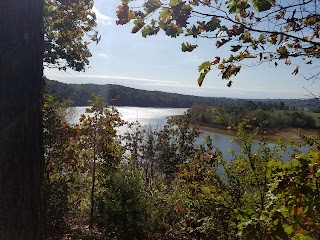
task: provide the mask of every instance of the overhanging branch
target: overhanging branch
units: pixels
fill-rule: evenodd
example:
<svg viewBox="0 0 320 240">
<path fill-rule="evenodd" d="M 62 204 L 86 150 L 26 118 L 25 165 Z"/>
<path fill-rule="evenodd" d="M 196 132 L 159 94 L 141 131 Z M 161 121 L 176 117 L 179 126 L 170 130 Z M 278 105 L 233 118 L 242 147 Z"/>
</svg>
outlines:
<svg viewBox="0 0 320 240">
<path fill-rule="evenodd" d="M 214 14 L 203 13 L 196 11 L 193 10 L 192 13 L 198 14 L 203 16 L 220 18 L 224 19 L 235 24 L 241 25 L 245 29 L 252 31 L 252 32 L 265 33 L 273 35 L 281 35 L 304 42 L 309 43 L 312 45 L 320 47 L 320 42 L 317 42 L 313 41 L 297 36 L 292 35 L 287 33 L 276 31 L 272 31 L 259 29 L 253 28 L 242 23 L 236 21 L 227 16 L 223 16 Z"/>
</svg>

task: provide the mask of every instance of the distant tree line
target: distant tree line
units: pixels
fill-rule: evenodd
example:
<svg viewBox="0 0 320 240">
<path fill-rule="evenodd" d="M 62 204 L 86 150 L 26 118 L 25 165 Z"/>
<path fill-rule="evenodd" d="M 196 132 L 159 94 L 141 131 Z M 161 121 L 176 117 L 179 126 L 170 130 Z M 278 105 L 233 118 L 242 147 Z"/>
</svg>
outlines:
<svg viewBox="0 0 320 240">
<path fill-rule="evenodd" d="M 92 84 L 68 84 L 46 79 L 46 83 L 45 90 L 54 95 L 57 99 L 62 100 L 70 99 L 74 106 L 88 106 L 88 101 L 91 97 L 92 93 L 95 93 L 101 96 L 104 102 L 110 105 L 121 106 L 159 107 L 171 107 L 178 108 L 191 107 L 193 103 L 198 103 L 212 105 L 217 105 L 229 102 L 235 102 L 235 99 L 219 98 L 204 97 L 183 95 L 181 94 L 142 90 L 111 84 L 102 85 Z"/>
<path fill-rule="evenodd" d="M 318 129 L 317 119 L 313 116 L 295 107 L 287 107 L 283 101 L 278 103 L 276 102 L 260 102 L 246 101 L 236 104 L 226 104 L 214 107 L 200 104 L 194 104 L 189 110 L 194 120 L 201 124 L 219 124 L 224 126 L 237 125 L 245 120 L 248 124 L 248 128 L 255 127 L 262 127 L 268 129 L 272 128 L 281 129 L 289 127 L 309 129 Z"/>
<path fill-rule="evenodd" d="M 68 84 L 46 79 L 45 90 L 54 95 L 57 99 L 62 100 L 70 99 L 74 106 L 87 106 L 92 93 L 95 93 L 103 97 L 104 102 L 110 105 L 121 106 L 159 107 L 183 107 L 188 108 L 195 104 L 203 104 L 213 106 L 219 106 L 228 104 L 235 105 L 243 105 L 247 104 L 248 100 L 219 97 L 202 97 L 156 91 L 150 91 L 142 90 L 111 84 L 102 85 L 92 84 Z M 249 104 L 256 104 L 265 110 L 269 110 L 275 107 L 280 109 L 283 104 L 287 107 L 300 109 L 313 107 L 314 108 L 319 107 L 319 101 L 315 99 L 302 100 L 296 99 L 252 99 Z"/>
</svg>

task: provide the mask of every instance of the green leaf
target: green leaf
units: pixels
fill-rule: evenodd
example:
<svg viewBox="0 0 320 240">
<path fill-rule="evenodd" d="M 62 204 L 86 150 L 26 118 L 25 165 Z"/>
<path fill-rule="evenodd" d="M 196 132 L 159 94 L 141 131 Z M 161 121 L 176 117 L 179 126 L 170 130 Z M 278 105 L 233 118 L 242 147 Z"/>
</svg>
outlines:
<svg viewBox="0 0 320 240">
<path fill-rule="evenodd" d="M 284 46 L 282 46 L 278 48 L 277 51 L 280 55 L 280 58 L 287 58 L 289 55 L 289 53 L 286 47 Z"/>
<path fill-rule="evenodd" d="M 171 14 L 171 10 L 167 8 L 163 8 L 161 12 L 159 14 L 159 18 L 163 23 L 167 23 L 170 18 Z"/>
<path fill-rule="evenodd" d="M 147 0 L 143 5 L 146 13 L 151 13 L 158 9 L 161 5 L 161 2 L 158 0 Z"/>
<path fill-rule="evenodd" d="M 206 186 L 201 186 L 201 191 L 205 194 L 210 194 L 211 192 L 211 191 L 210 187 Z"/>
<path fill-rule="evenodd" d="M 139 18 L 135 20 L 134 21 L 134 25 L 135 25 L 132 29 L 132 33 L 136 33 L 137 32 L 145 25 L 144 20 L 143 18 Z"/>
<path fill-rule="evenodd" d="M 212 62 L 208 61 L 203 62 L 198 68 L 199 73 L 200 72 L 204 70 L 204 71 L 209 70 L 209 69 L 212 65 Z"/>
<path fill-rule="evenodd" d="M 182 43 L 181 46 L 182 52 L 191 52 L 196 48 L 199 46 L 195 44 L 186 43 Z"/>
<path fill-rule="evenodd" d="M 192 36 L 193 38 L 197 38 L 199 34 L 200 36 L 201 32 L 198 27 L 197 28 L 194 24 L 192 27 L 193 28 L 188 28 L 187 30 L 187 34 L 186 32 L 185 36 Z"/>
<path fill-rule="evenodd" d="M 204 71 L 206 72 L 200 73 L 200 75 L 198 79 L 198 85 L 201 87 L 205 77 L 209 71 Z"/>
<path fill-rule="evenodd" d="M 146 38 L 148 36 L 152 35 L 156 35 L 158 32 L 160 28 L 157 25 L 156 27 L 155 23 L 153 19 L 151 22 L 151 25 L 144 27 L 141 31 L 142 36 Z"/>
<path fill-rule="evenodd" d="M 293 227 L 289 225 L 283 225 L 284 231 L 287 235 L 291 235 L 293 232 Z"/>
<path fill-rule="evenodd" d="M 244 43 L 247 43 L 252 42 L 252 38 L 250 33 L 249 32 L 245 32 L 244 34 L 243 32 L 242 39 Z"/>
<path fill-rule="evenodd" d="M 139 18 L 139 19 L 134 20 L 134 22 L 133 22 L 135 25 L 144 24 L 144 19 L 143 18 Z"/>
<path fill-rule="evenodd" d="M 167 36 L 169 36 L 173 38 L 174 38 L 178 36 L 183 32 L 182 28 L 175 24 L 171 23 L 170 25 L 165 25 L 163 28 L 163 29 Z"/>
<path fill-rule="evenodd" d="M 220 21 L 221 23 L 220 19 L 219 19 L 216 17 L 212 17 L 211 21 L 209 22 L 208 21 L 208 25 L 210 23 L 210 30 L 213 31 L 220 27 Z"/>
<path fill-rule="evenodd" d="M 202 22 L 198 21 L 199 27 L 207 32 L 211 32 L 216 30 L 217 29 L 221 27 L 220 23 L 221 21 L 216 17 L 212 17 L 210 21 L 207 22 L 203 21 Z"/>
<path fill-rule="evenodd" d="M 295 158 L 295 159 L 292 160 L 292 166 L 297 167 L 301 164 L 300 163 L 299 160 Z"/>
<path fill-rule="evenodd" d="M 274 3 L 275 5 L 275 0 L 252 0 L 253 5 L 256 10 L 260 12 L 270 10 L 270 8 L 271 8 Z"/>
<path fill-rule="evenodd" d="M 249 7 L 251 6 L 249 5 L 247 0 L 230 0 L 226 2 L 230 5 L 228 5 L 229 13 L 234 13 L 238 12 L 238 13 L 244 10 Z"/>
<path fill-rule="evenodd" d="M 180 0 L 170 0 L 169 5 L 169 6 L 174 7 L 172 6 L 176 6 L 182 1 Z"/>
<path fill-rule="evenodd" d="M 144 27 L 141 31 L 142 36 L 146 38 L 149 34 L 150 33 L 150 29 L 148 27 Z"/>
</svg>

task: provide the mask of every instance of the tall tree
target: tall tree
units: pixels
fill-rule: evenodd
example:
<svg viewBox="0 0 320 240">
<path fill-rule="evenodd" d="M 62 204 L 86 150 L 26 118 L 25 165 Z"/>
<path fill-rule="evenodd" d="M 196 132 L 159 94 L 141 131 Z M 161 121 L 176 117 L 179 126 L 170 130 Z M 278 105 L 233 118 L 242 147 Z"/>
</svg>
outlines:
<svg viewBox="0 0 320 240">
<path fill-rule="evenodd" d="M 42 238 L 41 203 L 41 188 L 43 168 L 41 110 L 41 95 L 43 68 L 43 2 L 39 0 L 0 0 L 0 113 L 0 233 L 1 239 L 7 240 L 24 239 L 36 240 Z"/>
<path fill-rule="evenodd" d="M 87 115 L 83 114 L 80 118 L 80 131 L 81 135 L 80 140 L 80 148 L 84 151 L 83 159 L 90 158 L 88 159 L 92 164 L 91 178 L 90 209 L 90 215 L 89 228 L 92 229 L 94 222 L 95 197 L 96 193 L 97 185 L 100 181 L 106 182 L 112 168 L 114 168 L 119 164 L 121 155 L 123 150 L 116 138 L 117 138 L 117 131 L 115 128 L 123 125 L 124 123 L 121 119 L 118 111 L 114 108 L 109 108 L 103 101 L 101 96 L 93 94 L 90 101 L 91 107 L 86 110 Z"/>
<path fill-rule="evenodd" d="M 54 65 L 60 69 L 71 68 L 78 71 L 84 70 L 91 55 L 88 49 L 89 42 L 84 40 L 85 35 L 92 41 L 100 41 L 94 29 L 96 25 L 95 15 L 92 11 L 93 1 L 89 0 L 66 1 L 46 0 L 45 4 L 39 0 L 0 0 L 0 70 L 0 196 L 0 233 L 1 239 L 30 239 L 34 240 L 42 238 L 41 190 L 43 170 L 42 132 L 41 98 L 43 67 L 43 60 L 50 66 Z M 45 15 L 45 26 L 43 26 L 43 11 Z M 45 31 L 45 43 L 43 37 Z"/>
</svg>

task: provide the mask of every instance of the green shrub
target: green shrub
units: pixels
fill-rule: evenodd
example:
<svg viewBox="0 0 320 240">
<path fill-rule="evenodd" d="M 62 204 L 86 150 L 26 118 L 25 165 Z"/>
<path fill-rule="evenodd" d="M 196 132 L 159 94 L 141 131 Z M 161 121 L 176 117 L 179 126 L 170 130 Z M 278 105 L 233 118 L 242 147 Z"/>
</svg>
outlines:
<svg viewBox="0 0 320 240">
<path fill-rule="evenodd" d="M 56 237 L 57 233 L 61 234 L 65 231 L 67 227 L 65 223 L 64 217 L 68 212 L 69 208 L 68 203 L 68 186 L 64 180 L 59 179 L 54 181 L 46 182 L 44 189 L 44 196 L 45 202 L 44 200 L 45 214 L 45 225 L 46 231 L 49 237 L 52 235 Z"/>
<path fill-rule="evenodd" d="M 103 189 L 99 197 L 97 197 L 96 211 L 95 221 L 98 226 L 105 228 L 108 234 L 112 235 L 118 239 L 146 239 L 151 231 L 150 214 L 148 210 L 148 198 L 145 183 L 140 173 L 128 166 L 124 166 L 113 173 L 102 189 Z"/>
</svg>

